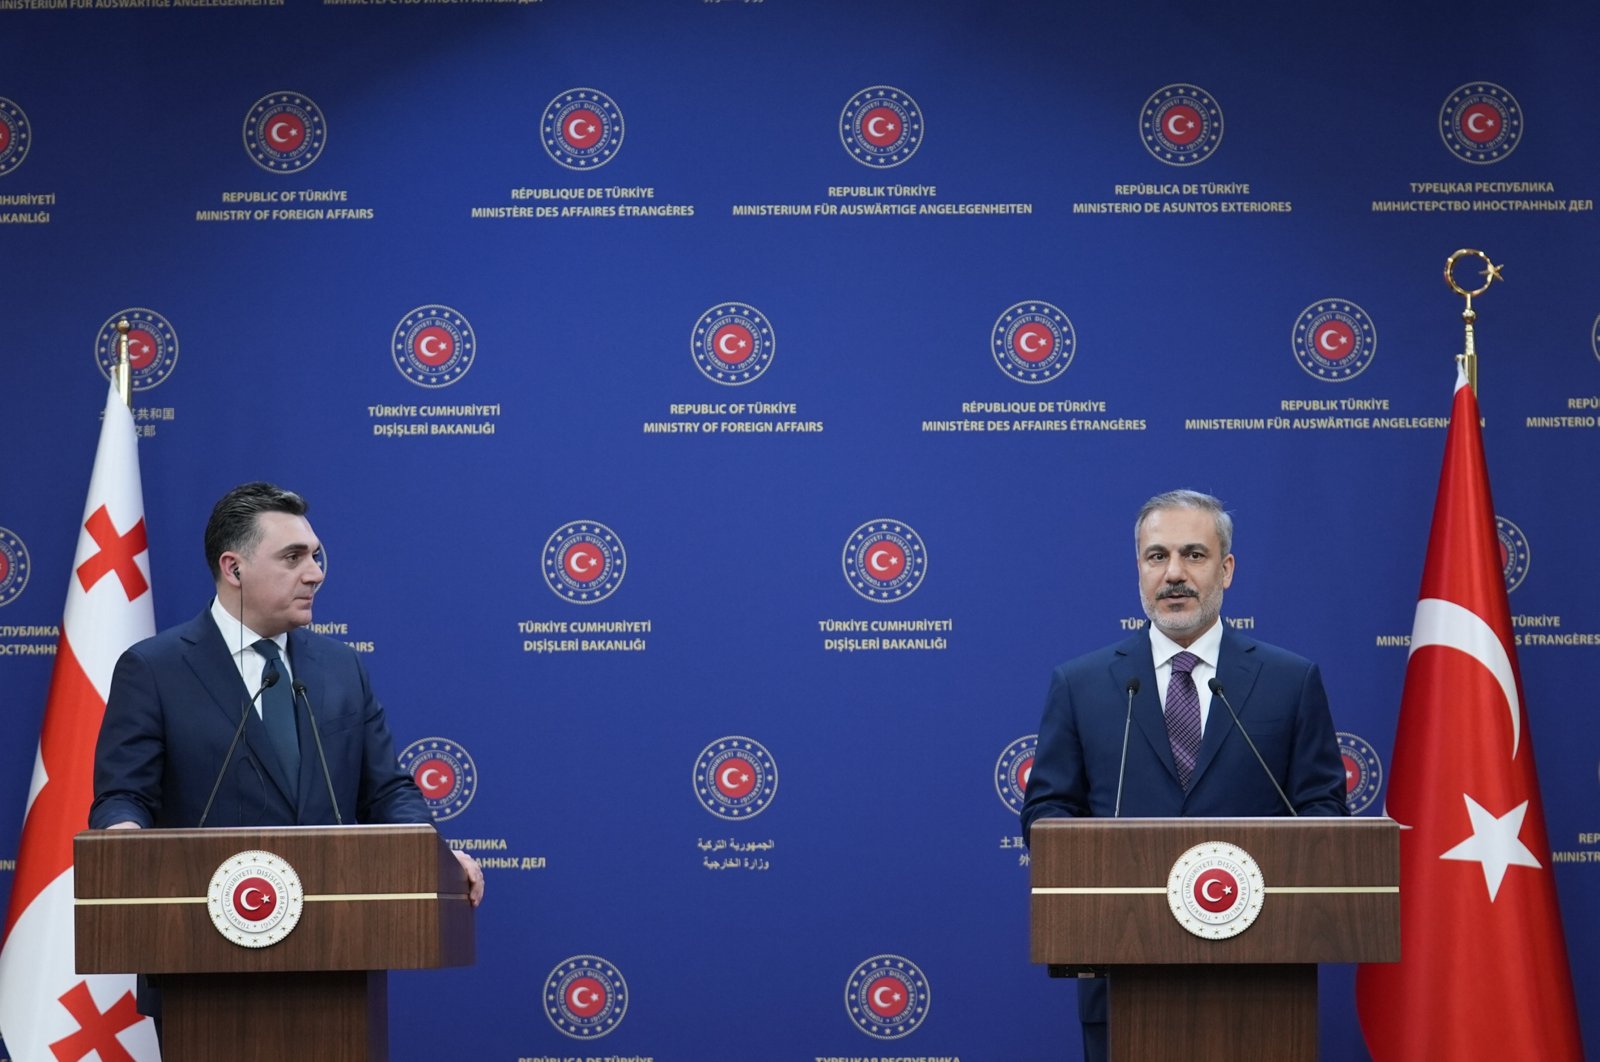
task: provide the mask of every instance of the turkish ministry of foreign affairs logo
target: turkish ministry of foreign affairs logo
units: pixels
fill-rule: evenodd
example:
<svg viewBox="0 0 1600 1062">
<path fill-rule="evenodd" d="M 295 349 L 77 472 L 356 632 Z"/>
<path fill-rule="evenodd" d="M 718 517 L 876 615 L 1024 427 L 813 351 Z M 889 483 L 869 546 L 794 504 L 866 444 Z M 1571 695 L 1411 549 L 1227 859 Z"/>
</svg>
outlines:
<svg viewBox="0 0 1600 1062">
<path fill-rule="evenodd" d="M 1011 811 L 1020 813 L 1022 807 L 1038 744 L 1038 734 L 1030 734 L 1019 738 L 1010 743 L 1001 753 L 995 764 L 995 786 L 1000 799 Z"/>
<path fill-rule="evenodd" d="M 909 94 L 890 86 L 879 85 L 863 89 L 850 98 L 842 110 L 839 123 L 841 141 L 852 158 L 868 167 L 882 169 L 897 166 L 909 160 L 921 145 L 924 133 L 923 112 Z"/>
<path fill-rule="evenodd" d="M 470 322 L 457 310 L 440 304 L 425 304 L 408 312 L 395 327 L 391 341 L 391 355 L 398 371 L 414 384 L 426 388 L 442 388 L 458 382 L 471 368 L 476 356 L 476 338 Z"/>
<path fill-rule="evenodd" d="M 559 94 L 546 106 L 541 119 L 541 142 L 548 155 L 561 166 L 574 170 L 593 170 L 611 161 L 619 150 L 624 134 L 623 116 L 615 101 L 605 93 L 591 88 L 574 88 Z"/>
<path fill-rule="evenodd" d="M 1057 307 L 1047 302 L 1034 300 L 1018 303 L 1004 311 L 996 321 L 991 334 L 991 352 L 998 367 L 1009 377 L 1022 383 L 1037 384 L 1050 382 L 1065 372 L 1070 365 L 1076 350 L 1075 330 L 1069 318 Z"/>
<path fill-rule="evenodd" d="M 27 585 L 31 571 L 31 562 L 25 543 L 18 535 L 6 528 L 0 526 L 0 606 L 6 605 L 17 599 Z"/>
<path fill-rule="evenodd" d="M 1247 852 L 1233 844 L 1213 841 L 1194 846 L 1179 857 L 1170 870 L 1168 885 L 1169 907 L 1181 926 L 1195 936 L 1215 940 L 1237 936 L 1254 923 L 1264 903 L 1265 885 L 1259 866 Z"/>
<path fill-rule="evenodd" d="M 928 558 L 922 539 L 908 524 L 890 519 L 876 519 L 864 523 L 851 534 L 843 549 L 842 564 L 845 577 L 852 589 L 866 599 L 879 603 L 904 600 L 921 585 L 926 575 Z"/>
<path fill-rule="evenodd" d="M 174 370 L 179 353 L 178 339 L 172 325 L 163 315 L 143 307 L 132 307 L 120 311 L 107 319 L 96 334 L 95 356 L 102 374 L 108 381 L 120 357 L 120 335 L 115 325 L 122 319 L 129 320 L 128 344 L 133 392 L 148 391 L 164 382 Z"/>
<path fill-rule="evenodd" d="M 1178 83 L 1164 86 L 1151 95 L 1142 108 L 1140 118 L 1140 135 L 1146 149 L 1158 160 L 1172 166 L 1189 166 L 1205 161 L 1215 152 L 1223 136 L 1223 115 L 1219 105 L 1209 93 L 1193 85 Z"/>
<path fill-rule="evenodd" d="M 610 962 L 595 955 L 575 955 L 557 964 L 547 978 L 544 987 L 544 1009 L 549 1020 L 563 1033 L 578 1040 L 595 1040 L 615 1030 L 625 1016 L 629 1002 L 629 990 L 621 972 Z"/>
<path fill-rule="evenodd" d="M 280 91 L 267 94 L 256 101 L 247 112 L 243 127 L 243 139 L 246 152 L 254 163 L 268 172 L 280 174 L 301 172 L 314 163 L 322 153 L 327 143 L 327 122 L 322 110 L 310 98 L 295 92 Z"/>
<path fill-rule="evenodd" d="M 1382 762 L 1373 746 L 1359 735 L 1339 731 L 1336 736 L 1346 774 L 1347 804 L 1351 815 L 1359 815 L 1373 805 L 1382 787 L 1383 775 Z"/>
<path fill-rule="evenodd" d="M 1310 376 L 1324 382 L 1342 382 L 1352 379 L 1369 367 L 1375 356 L 1377 341 L 1374 325 L 1369 315 L 1358 305 L 1346 299 L 1328 298 L 1312 303 L 1297 317 L 1292 334 L 1292 348 L 1298 364 Z"/>
<path fill-rule="evenodd" d="M 770 320 L 753 306 L 740 302 L 724 302 L 711 307 L 696 320 L 691 336 L 691 351 L 697 368 L 711 381 L 728 386 L 740 386 L 755 381 L 770 367 L 775 350 L 775 337 Z"/>
<path fill-rule="evenodd" d="M 853 970 L 847 980 L 845 995 L 846 1010 L 855 1026 L 868 1035 L 881 1040 L 899 1039 L 915 1031 L 926 1019 L 931 1001 L 929 984 L 924 974 L 914 962 L 899 955 L 883 954 L 864 961 Z"/>
<path fill-rule="evenodd" d="M 444 821 L 459 815 L 469 805 L 476 793 L 478 776 L 474 761 L 466 749 L 453 741 L 435 736 L 412 742 L 397 757 L 401 768 L 411 775 L 429 808 L 434 822 Z"/>
<path fill-rule="evenodd" d="M 213 875 L 208 886 L 207 905 L 213 924 L 224 937 L 241 947 L 260 948 L 280 942 L 295 928 L 302 914 L 304 897 L 301 881 L 296 871 L 286 860 L 269 852 L 251 850 L 238 853 L 223 862 Z"/>
<path fill-rule="evenodd" d="M 1446 146 L 1458 159 L 1474 164 L 1485 165 L 1502 161 L 1517 147 L 1523 135 L 1523 112 L 1515 97 L 1501 86 L 1487 82 L 1471 82 L 1455 89 L 1442 104 L 1439 115 L 1439 130 Z"/>
<path fill-rule="evenodd" d="M 1507 594 L 1520 587 L 1527 574 L 1531 563 L 1531 551 L 1528 539 L 1518 525 L 1496 514 L 1496 529 Z"/>
<path fill-rule="evenodd" d="M 5 176 L 21 165 L 31 145 L 31 128 L 26 115 L 16 103 L 9 99 L 0 96 L 0 176 Z"/>
<path fill-rule="evenodd" d="M 778 771 L 769 750 L 759 742 L 745 736 L 729 736 L 712 742 L 698 755 L 694 768 L 693 782 L 696 798 L 707 811 L 725 820 L 742 820 L 751 818 L 765 810 L 771 803 L 778 785 Z"/>
<path fill-rule="evenodd" d="M 547 585 L 560 599 L 579 604 L 594 604 L 610 596 L 620 585 L 626 573 L 626 552 L 620 539 L 609 527 L 594 521 L 575 521 L 562 526 L 549 537 L 542 552 L 542 572 Z"/>
</svg>

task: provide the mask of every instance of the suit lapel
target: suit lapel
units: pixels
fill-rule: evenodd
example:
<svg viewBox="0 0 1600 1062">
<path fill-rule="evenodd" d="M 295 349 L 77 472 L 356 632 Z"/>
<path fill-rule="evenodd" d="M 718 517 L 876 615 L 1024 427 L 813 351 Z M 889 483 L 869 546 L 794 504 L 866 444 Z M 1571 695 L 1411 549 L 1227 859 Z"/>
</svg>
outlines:
<svg viewBox="0 0 1600 1062">
<path fill-rule="evenodd" d="M 186 659 L 192 671 L 232 727 L 237 726 L 240 712 L 244 709 L 254 691 L 246 689 L 225 640 L 207 608 L 181 635 L 188 644 Z M 288 802 L 293 806 L 296 786 L 291 785 L 279 761 L 257 711 L 252 706 L 246 717 L 244 740 L 256 762 L 264 768 L 268 777 Z"/>
<path fill-rule="evenodd" d="M 1219 652 L 1217 676 L 1229 701 L 1245 723 L 1249 718 L 1249 698 L 1259 673 L 1261 665 L 1255 654 L 1255 643 L 1225 626 Z M 1201 746 L 1196 758 L 1196 766 L 1191 779 L 1190 792 L 1194 791 L 1204 773 L 1235 726 L 1227 708 L 1217 696 L 1213 695 Z"/>
<path fill-rule="evenodd" d="M 1140 689 L 1133 697 L 1133 717 L 1134 727 L 1150 747 L 1151 752 L 1176 784 L 1177 774 L 1157 683 L 1147 627 L 1115 648 L 1111 669 L 1113 679 L 1125 698 L 1129 683 L 1137 677 Z"/>
<path fill-rule="evenodd" d="M 295 806 L 302 811 L 302 821 L 318 822 L 324 820 L 309 815 L 308 799 L 321 791 L 320 785 L 312 784 L 314 780 L 320 782 L 321 770 L 317 747 L 311 732 L 312 723 L 307 717 L 312 708 L 307 695 L 294 697 L 300 749 L 300 776 L 296 781 Z M 315 642 L 300 628 L 289 633 L 290 666 L 294 669 L 295 682 L 308 687 L 314 683 L 307 681 L 318 673 L 318 657 Z"/>
</svg>

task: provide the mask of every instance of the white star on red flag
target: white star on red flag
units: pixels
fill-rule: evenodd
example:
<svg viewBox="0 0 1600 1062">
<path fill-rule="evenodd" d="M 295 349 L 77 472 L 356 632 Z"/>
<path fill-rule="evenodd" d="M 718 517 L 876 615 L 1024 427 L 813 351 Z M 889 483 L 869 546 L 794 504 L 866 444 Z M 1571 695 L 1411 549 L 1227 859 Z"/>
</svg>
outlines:
<svg viewBox="0 0 1600 1062">
<path fill-rule="evenodd" d="M 1496 817 L 1470 796 L 1463 793 L 1472 829 L 1472 836 L 1440 855 L 1440 859 L 1481 863 L 1491 903 L 1495 901 L 1509 865 L 1540 868 L 1541 863 L 1520 839 L 1523 821 L 1529 805 L 1526 800 L 1502 816 Z"/>
</svg>

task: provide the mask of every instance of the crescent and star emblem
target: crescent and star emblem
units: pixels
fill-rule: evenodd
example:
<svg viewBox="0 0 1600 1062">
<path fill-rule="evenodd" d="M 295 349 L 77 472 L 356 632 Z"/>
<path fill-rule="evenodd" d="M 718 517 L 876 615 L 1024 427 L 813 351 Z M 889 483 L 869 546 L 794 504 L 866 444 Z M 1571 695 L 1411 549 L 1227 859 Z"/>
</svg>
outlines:
<svg viewBox="0 0 1600 1062">
<path fill-rule="evenodd" d="M 280 120 L 270 124 L 268 133 L 269 139 L 278 144 L 289 144 L 293 139 L 294 130 L 292 124 L 286 121 Z M 282 130 L 289 129 L 289 135 L 283 135 Z"/>
<path fill-rule="evenodd" d="M 239 906 L 244 910 L 253 912 L 262 909 L 266 904 L 267 896 L 258 888 L 253 886 L 244 890 L 239 899 Z M 262 902 L 251 902 L 252 895 L 261 897 Z"/>
<path fill-rule="evenodd" d="M 1193 122 L 1185 119 L 1179 114 L 1170 114 L 1166 121 L 1167 132 L 1174 137 L 1180 137 L 1193 128 Z"/>
<path fill-rule="evenodd" d="M 1018 338 L 1018 346 L 1024 354 L 1035 353 L 1044 347 L 1043 338 L 1039 333 L 1031 331 L 1023 331 Z"/>
<path fill-rule="evenodd" d="M 875 572 L 890 572 L 897 566 L 895 559 L 890 551 L 885 549 L 878 549 L 870 552 L 868 558 L 869 565 Z M 880 559 L 886 556 L 890 558 L 889 563 L 880 563 Z"/>
<path fill-rule="evenodd" d="M 570 141 L 577 143 L 583 140 L 594 132 L 595 128 L 592 123 L 587 123 L 587 128 L 582 128 L 586 123 L 582 117 L 574 117 L 569 119 L 565 128 L 565 133 Z"/>
<path fill-rule="evenodd" d="M 419 352 L 424 358 L 439 358 L 446 352 L 446 348 L 434 345 L 440 341 L 437 336 L 428 335 L 421 338 L 418 344 Z"/>
<path fill-rule="evenodd" d="M 740 342 L 730 333 L 725 332 L 717 341 L 717 345 L 720 352 L 725 355 L 732 356 L 736 355 L 744 344 Z"/>
<path fill-rule="evenodd" d="M 1464 124 L 1469 132 L 1480 135 L 1493 127 L 1494 123 L 1493 119 L 1481 112 L 1473 112 L 1467 116 Z M 1480 120 L 1487 120 L 1487 125 L 1480 125 Z"/>
<path fill-rule="evenodd" d="M 720 781 L 724 789 L 735 789 L 742 783 L 749 780 L 748 776 L 741 773 L 739 768 L 730 766 L 723 769 L 720 775 Z"/>
<path fill-rule="evenodd" d="M 873 990 L 871 995 L 874 1006 L 882 1010 L 888 1010 L 898 999 L 898 995 L 888 986 L 881 986 Z"/>
<path fill-rule="evenodd" d="M 1217 895 L 1213 895 L 1211 890 L 1213 886 L 1221 886 L 1220 880 L 1213 878 L 1205 881 L 1200 890 L 1201 895 L 1204 900 L 1215 903 L 1224 898 L 1227 890 Z"/>
<path fill-rule="evenodd" d="M 569 554 L 568 567 L 576 576 L 585 574 L 594 568 L 596 563 L 596 558 L 586 553 L 575 551 Z"/>
<path fill-rule="evenodd" d="M 882 116 L 878 115 L 870 118 L 866 124 L 866 130 L 869 136 L 876 138 L 884 138 L 893 133 L 895 128 L 893 123 Z"/>
<path fill-rule="evenodd" d="M 1339 349 L 1346 341 L 1335 328 L 1326 328 L 1318 334 L 1318 344 L 1321 349 L 1330 354 L 1337 353 Z"/>
</svg>

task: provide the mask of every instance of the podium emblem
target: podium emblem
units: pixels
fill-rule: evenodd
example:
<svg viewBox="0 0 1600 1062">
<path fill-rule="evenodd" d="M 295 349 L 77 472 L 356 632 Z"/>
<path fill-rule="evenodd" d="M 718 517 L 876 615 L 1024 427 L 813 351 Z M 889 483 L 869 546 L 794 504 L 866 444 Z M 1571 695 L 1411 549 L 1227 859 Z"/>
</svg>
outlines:
<svg viewBox="0 0 1600 1062">
<path fill-rule="evenodd" d="M 1240 847 L 1225 842 L 1211 841 L 1190 848 L 1174 864 L 1169 874 L 1168 888 L 1169 906 L 1178 923 L 1191 933 L 1205 939 L 1220 940 L 1237 936 L 1254 923 L 1262 908 L 1265 892 L 1264 878 L 1254 859 Z"/>
<path fill-rule="evenodd" d="M 240 946 L 252 948 L 267 947 L 284 939 L 297 925 L 303 909 L 304 895 L 299 875 L 288 862 L 269 852 L 252 850 L 236 854 L 221 864 L 211 878 L 207 892 L 207 905 L 213 924 L 226 939 Z"/>
</svg>

